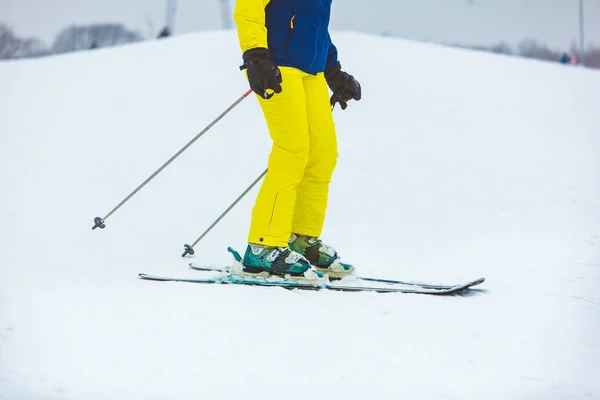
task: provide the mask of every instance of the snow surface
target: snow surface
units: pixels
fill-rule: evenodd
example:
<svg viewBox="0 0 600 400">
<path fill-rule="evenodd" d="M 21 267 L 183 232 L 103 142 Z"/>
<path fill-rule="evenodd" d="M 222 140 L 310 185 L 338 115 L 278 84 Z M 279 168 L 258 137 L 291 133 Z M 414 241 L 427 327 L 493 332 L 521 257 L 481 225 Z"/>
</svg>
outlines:
<svg viewBox="0 0 600 400">
<path fill-rule="evenodd" d="M 264 170 L 271 144 L 256 99 L 245 100 L 109 219 L 105 230 L 91 231 L 94 216 L 103 216 L 247 90 L 234 32 L 214 32 L 180 36 L 167 40 L 40 59 L 0 63 L 0 399 L 403 399 L 563 399 L 600 398 L 600 112 L 600 72 L 381 37 L 339 32 L 335 36 L 343 66 L 362 82 L 363 100 L 335 113 L 341 155 L 333 182 L 324 238 L 364 275 L 452 283 L 487 277 L 480 290 L 447 298 L 419 295 L 289 291 L 277 288 L 232 287 L 141 281 L 137 272 L 198 277 L 186 267 L 189 261 L 219 266 L 229 262 L 228 244 L 243 250 L 256 188 L 198 245 L 193 259 L 182 259 L 183 243 L 191 243 Z"/>
</svg>

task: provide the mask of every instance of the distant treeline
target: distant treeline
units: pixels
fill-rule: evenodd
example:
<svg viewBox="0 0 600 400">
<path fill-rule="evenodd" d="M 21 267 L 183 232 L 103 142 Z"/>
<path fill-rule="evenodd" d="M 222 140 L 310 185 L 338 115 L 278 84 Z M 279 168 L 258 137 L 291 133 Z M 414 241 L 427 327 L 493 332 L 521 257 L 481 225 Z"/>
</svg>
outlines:
<svg viewBox="0 0 600 400">
<path fill-rule="evenodd" d="M 121 24 L 115 24 L 111 23 L 103 24 L 97 24 L 78 26 L 74 25 L 66 27 L 59 33 L 50 47 L 46 46 L 43 42 L 38 39 L 32 38 L 21 38 L 15 35 L 13 31 L 7 26 L 0 22 L 0 59 L 12 59 L 38 57 L 53 54 L 57 54 L 89 49 L 115 46 L 121 44 L 137 42 L 144 40 L 144 37 L 137 32 L 129 30 Z"/>
<path fill-rule="evenodd" d="M 475 50 L 490 52 L 500 54 L 504 54 L 556 62 L 573 63 L 577 64 L 581 59 L 581 53 L 576 45 L 572 45 L 570 50 L 565 51 L 561 51 L 549 48 L 545 45 L 540 43 L 533 39 L 524 39 L 514 50 L 509 44 L 502 42 L 488 46 L 467 45 L 455 43 L 451 44 L 451 46 Z M 585 53 L 585 64 L 589 67 L 600 69 L 600 48 L 588 48 Z"/>
</svg>

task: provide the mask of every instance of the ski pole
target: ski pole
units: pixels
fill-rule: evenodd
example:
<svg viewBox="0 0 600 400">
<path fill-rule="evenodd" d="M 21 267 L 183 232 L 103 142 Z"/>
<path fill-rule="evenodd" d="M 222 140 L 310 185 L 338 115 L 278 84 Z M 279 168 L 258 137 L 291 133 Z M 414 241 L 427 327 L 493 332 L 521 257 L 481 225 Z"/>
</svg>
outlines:
<svg viewBox="0 0 600 400">
<path fill-rule="evenodd" d="M 228 113 L 248 96 L 252 93 L 252 89 L 250 89 L 239 98 L 229 107 L 197 135 L 164 164 L 149 177 L 131 193 L 115 207 L 104 217 L 96 217 L 94 220 L 94 225 L 91 230 L 98 228 L 104 229 L 106 225 L 105 220 L 107 219 L 131 198 L 165 168 L 188 148 L 199 138 L 205 133 Z"/>
<path fill-rule="evenodd" d="M 193 255 L 195 252 L 193 248 L 218 224 L 227 213 L 233 209 L 238 202 L 263 178 L 266 174 L 268 170 L 265 170 L 236 200 L 206 229 L 206 230 L 192 245 L 186 244 L 184 246 L 185 250 L 181 257 L 185 257 L 187 255 Z"/>
</svg>

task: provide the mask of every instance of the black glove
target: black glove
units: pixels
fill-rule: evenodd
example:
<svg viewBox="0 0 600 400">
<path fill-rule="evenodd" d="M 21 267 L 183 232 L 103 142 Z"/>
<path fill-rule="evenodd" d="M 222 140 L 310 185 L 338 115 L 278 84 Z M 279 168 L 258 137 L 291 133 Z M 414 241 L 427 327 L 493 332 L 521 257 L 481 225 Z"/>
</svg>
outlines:
<svg viewBox="0 0 600 400">
<path fill-rule="evenodd" d="M 357 101 L 361 99 L 361 86 L 354 78 L 354 77 L 341 70 L 341 65 L 339 61 L 325 71 L 325 78 L 329 87 L 330 87 L 333 93 L 330 100 L 332 107 L 337 103 L 339 103 L 343 111 L 347 108 L 347 102 L 352 99 Z"/>
<path fill-rule="evenodd" d="M 243 55 L 244 64 L 240 69 L 248 68 L 248 78 L 251 89 L 256 93 L 265 99 L 269 99 L 276 93 L 281 93 L 282 89 L 281 85 L 282 79 L 279 68 L 272 62 L 269 49 L 263 48 L 254 48 L 246 51 Z M 268 94 L 266 89 L 272 89 L 274 93 Z"/>
</svg>

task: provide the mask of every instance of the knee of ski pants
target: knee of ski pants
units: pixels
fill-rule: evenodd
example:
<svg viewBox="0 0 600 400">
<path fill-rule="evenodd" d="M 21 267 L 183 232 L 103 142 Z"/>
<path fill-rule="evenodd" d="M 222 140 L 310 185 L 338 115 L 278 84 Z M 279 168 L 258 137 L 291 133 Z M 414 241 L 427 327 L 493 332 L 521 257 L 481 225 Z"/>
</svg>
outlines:
<svg viewBox="0 0 600 400">
<path fill-rule="evenodd" d="M 270 135 L 273 141 L 272 148 L 268 162 L 269 173 L 271 178 L 280 178 L 294 185 L 300 182 L 310 158 L 310 139 L 308 133 L 308 129 L 304 129 L 295 124 L 289 124 L 282 120 L 267 118 Z"/>
<path fill-rule="evenodd" d="M 335 130 L 335 128 L 331 122 L 330 124 L 316 125 L 311 125 L 311 130 L 317 130 L 316 134 L 311 135 L 311 140 L 308 161 L 306 167 L 306 178 L 322 182 L 329 182 L 336 167 L 339 154 Z"/>
<path fill-rule="evenodd" d="M 338 153 L 337 148 L 333 148 L 331 153 L 332 154 L 328 155 L 327 161 L 325 164 L 325 169 L 323 174 L 324 178 L 327 182 L 330 182 L 334 172 L 337 165 Z"/>
<path fill-rule="evenodd" d="M 321 182 L 326 181 L 330 179 L 337 162 L 338 154 L 338 150 L 335 125 L 329 99 L 329 92 L 324 74 L 320 73 L 315 76 L 309 75 L 304 80 L 304 86 L 306 99 L 307 117 L 309 126 L 310 146 L 310 153 L 307 168 L 307 178 Z"/>
</svg>

